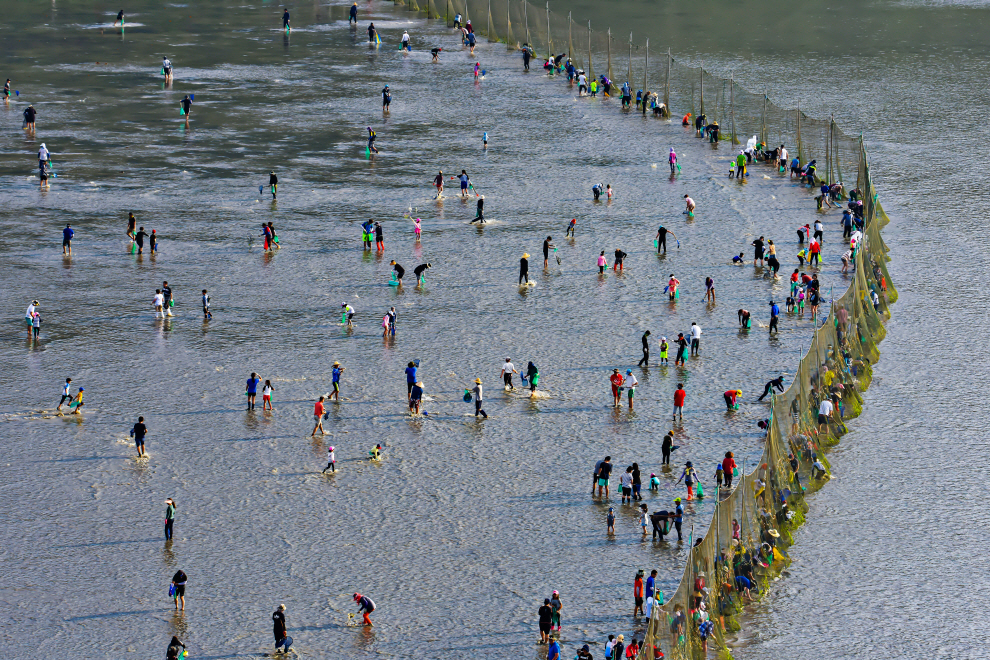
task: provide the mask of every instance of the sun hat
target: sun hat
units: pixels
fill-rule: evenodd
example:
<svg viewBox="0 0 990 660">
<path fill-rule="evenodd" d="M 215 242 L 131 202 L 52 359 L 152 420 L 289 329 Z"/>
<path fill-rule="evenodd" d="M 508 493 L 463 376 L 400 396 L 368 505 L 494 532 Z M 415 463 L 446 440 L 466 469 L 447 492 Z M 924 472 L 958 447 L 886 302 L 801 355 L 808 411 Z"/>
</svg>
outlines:
<svg viewBox="0 0 990 660">
<path fill-rule="evenodd" d="M 481 384 L 482 382 L 483 381 L 479 378 L 476 378 L 474 382 L 478 384 Z"/>
</svg>

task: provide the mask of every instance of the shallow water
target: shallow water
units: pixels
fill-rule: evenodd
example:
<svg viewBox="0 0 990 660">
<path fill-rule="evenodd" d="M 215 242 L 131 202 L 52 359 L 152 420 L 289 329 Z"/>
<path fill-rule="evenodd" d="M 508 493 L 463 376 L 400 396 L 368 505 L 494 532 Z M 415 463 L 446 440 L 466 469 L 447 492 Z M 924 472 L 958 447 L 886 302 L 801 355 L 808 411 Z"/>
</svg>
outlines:
<svg viewBox="0 0 990 660">
<path fill-rule="evenodd" d="M 473 84 L 473 61 L 450 33 L 385 4 L 372 4 L 350 31 L 344 6 L 294 8 L 291 36 L 279 29 L 280 7 L 197 8 L 133 6 L 145 27 L 114 34 L 90 28 L 105 17 L 64 9 L 15 13 L 3 27 L 17 99 L 0 116 L 2 219 L 12 240 L 0 245 L 3 358 L 6 501 L 0 539 L 11 580 L 0 590 L 11 619 L 5 645 L 13 656 L 60 657 L 82 653 L 110 657 L 158 654 L 175 633 L 200 657 L 259 656 L 270 651 L 270 612 L 284 601 L 297 650 L 306 657 L 537 655 L 535 613 L 541 599 L 557 588 L 565 601 L 565 646 L 639 628 L 630 621 L 630 586 L 635 568 L 655 568 L 672 591 L 685 560 L 679 547 L 640 542 L 633 511 L 619 506 L 619 535 L 604 537 L 605 505 L 586 494 L 592 465 L 605 454 L 659 473 L 658 448 L 678 380 L 687 384 L 688 406 L 675 459 L 694 461 L 706 476 L 726 448 L 751 461 L 761 450 L 756 422 L 768 409 L 752 402 L 767 379 L 791 371 L 810 340 L 811 319 L 785 318 L 779 339 L 737 331 L 736 310 L 744 306 L 765 324 L 767 299 L 784 291 L 751 267 L 732 267 L 728 258 L 761 234 L 780 241 L 785 268 L 794 261 L 794 227 L 814 219 L 810 195 L 756 166 L 745 183 L 724 179 L 726 154 L 686 135 L 680 126 L 618 112 L 618 100 L 576 99 L 563 82 L 528 73 L 503 46 L 482 43 L 476 53 L 489 75 Z M 899 143 L 881 129 L 870 147 L 883 202 L 896 220 L 886 232 L 901 296 L 865 413 L 832 460 L 840 478 L 816 497 L 785 589 L 760 611 L 758 654 L 782 657 L 826 642 L 790 617 L 812 611 L 823 628 L 847 626 L 842 613 L 860 611 L 855 589 L 828 592 L 847 606 L 827 608 L 802 585 L 822 583 L 810 566 L 849 558 L 855 549 L 829 551 L 847 533 L 827 511 L 855 511 L 855 519 L 917 520 L 903 488 L 923 488 L 918 477 L 864 503 L 859 491 L 904 440 L 900 416 L 919 378 L 942 378 L 964 360 L 958 352 L 935 373 L 914 374 L 920 290 L 911 251 L 931 237 L 898 220 L 912 215 L 921 179 L 892 176 L 926 146 Z M 635 412 L 611 409 L 607 378 L 612 368 L 635 366 L 642 330 L 673 338 L 696 320 L 704 330 L 703 355 L 687 368 L 640 370 Z M 433 201 L 430 180 L 438 167 L 451 175 L 465 168 L 486 198 L 486 227 L 473 226 L 474 199 Z M 501 391 L 497 377 L 504 356 L 539 364 L 544 398 L 534 401 Z M 348 369 L 324 439 L 310 440 L 312 399 L 330 389 L 330 364 L 337 359 Z M 44 419 L 67 375 L 87 390 L 85 419 Z M 429 418 L 410 418 L 404 410 L 402 369 L 410 359 L 420 359 Z M 275 413 L 245 413 L 242 383 L 252 370 L 275 384 Z M 159 255 L 133 255 L 125 231 L 128 210 L 161 235 Z M 750 66 L 767 80 L 796 80 L 805 57 L 779 52 Z M 353 591 L 369 594 L 379 606 L 373 632 L 345 626 Z M 38 192 L 33 154 L 42 140 L 51 148 L 58 177 L 48 192 Z M 191 576 L 185 616 L 172 616 L 166 587 L 177 567 Z M 846 289 L 837 270 L 837 217 L 827 222 L 825 288 Z M 385 255 L 361 251 L 359 222 L 372 216 L 385 227 Z M 176 318 L 154 321 L 150 297 L 165 278 L 177 296 Z M 40 299 L 44 325 L 38 345 L 26 341 L 20 315 L 32 297 Z M 477 422 L 460 396 L 478 375 L 485 380 L 487 421 Z M 148 461 L 136 462 L 127 431 L 139 413 L 149 422 Z M 956 187 L 960 215 L 940 229 L 943 242 L 967 240 L 967 197 Z M 160 522 L 167 495 L 179 501 L 175 543 L 163 549 Z M 595 258 L 620 248 L 629 253 L 624 274 L 597 276 Z M 659 259 L 650 244 L 660 221 L 676 232 L 681 244 Z M 836 56 L 825 61 L 868 90 L 869 60 L 853 68 Z M 283 245 L 275 256 L 262 253 L 259 224 L 272 220 Z M 907 91 L 915 55 L 906 54 L 901 80 L 884 82 L 892 103 Z M 20 112 L 28 101 L 39 109 L 37 140 L 20 133 Z M 849 103 L 847 127 L 878 111 L 874 97 Z M 393 304 L 400 314 L 396 339 L 382 341 L 379 319 Z M 668 507 L 680 472 L 668 473 L 650 509 Z M 62 259 L 57 238 L 66 221 L 77 230 L 72 259 Z M 541 242 L 552 234 L 563 264 L 541 269 Z M 683 282 L 682 300 L 670 306 L 660 293 L 671 271 Z M 726 415 L 720 394 L 731 386 L 746 392 L 740 411 Z M 613 203 L 592 203 L 589 187 L 600 180 L 617 188 Z M 402 290 L 386 286 L 392 258 L 410 270 Z M 279 173 L 279 202 L 257 193 L 271 168 Z M 535 288 L 516 286 L 518 258 L 526 251 Z M 162 53 L 175 63 L 175 84 L 164 90 L 158 72 Z M 212 293 L 214 320 L 204 325 L 197 304 L 202 287 Z M 353 334 L 338 325 L 342 300 L 358 310 Z M 197 95 L 188 129 L 178 115 L 178 101 L 188 92 Z M 327 442 L 337 446 L 338 474 L 321 476 Z M 382 154 L 370 158 L 363 145 L 366 125 L 377 130 Z M 382 121 L 378 93 L 385 82 L 393 89 L 392 115 Z M 711 500 L 688 508 L 701 532 L 710 517 Z M 685 170 L 672 181 L 663 162 L 672 145 Z M 369 16 L 383 32 L 378 51 L 365 42 Z M 707 275 L 717 279 L 718 305 L 702 303 Z M 413 287 L 412 266 L 432 262 L 424 287 Z M 694 222 L 680 214 L 685 192 L 700 204 Z M 407 25 L 413 36 L 413 53 L 392 50 Z M 892 562 L 871 545 L 871 576 Z M 408 209 L 423 220 L 423 242 L 414 243 Z M 376 441 L 387 447 L 380 465 L 363 460 Z M 826 577 L 864 578 L 846 564 Z M 571 217 L 578 218 L 576 239 L 562 238 Z M 443 44 L 440 63 L 430 63 L 427 48 Z M 921 132 L 897 126 L 898 140 Z"/>
</svg>

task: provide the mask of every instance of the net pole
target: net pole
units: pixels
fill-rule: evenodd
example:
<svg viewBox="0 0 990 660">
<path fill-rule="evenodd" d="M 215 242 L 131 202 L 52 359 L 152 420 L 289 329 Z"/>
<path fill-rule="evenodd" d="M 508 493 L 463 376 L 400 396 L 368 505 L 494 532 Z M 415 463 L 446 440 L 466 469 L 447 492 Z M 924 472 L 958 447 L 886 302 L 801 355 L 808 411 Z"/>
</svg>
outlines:
<svg viewBox="0 0 990 660">
<path fill-rule="evenodd" d="M 738 144 L 739 142 L 736 133 L 734 114 L 734 72 L 730 74 L 730 108 L 731 130 L 731 140 L 732 144 Z"/>
<path fill-rule="evenodd" d="M 631 64 L 632 50 L 632 32 L 630 32 L 628 49 L 629 53 L 628 65 L 627 74 L 627 82 L 633 85 L 632 70 Z"/>
<path fill-rule="evenodd" d="M 802 153 L 801 125 L 801 115 L 799 103 L 796 110 L 797 118 L 797 150 L 799 162 L 804 160 Z"/>
<path fill-rule="evenodd" d="M 526 44 L 532 46 L 531 38 L 528 21 L 528 4 L 527 0 L 523 0 L 524 8 L 524 18 L 526 30 Z"/>
<path fill-rule="evenodd" d="M 704 104 L 704 76 L 703 61 L 700 68 L 700 115 L 705 115 Z"/>
<path fill-rule="evenodd" d="M 546 4 L 547 30 L 547 38 L 548 56 L 548 60 L 552 60 L 553 56 L 552 49 L 552 45 L 550 33 L 550 22 L 549 5 L 549 1 Z"/>
<path fill-rule="evenodd" d="M 507 1 L 506 8 L 506 23 L 507 21 L 506 38 L 507 50 L 511 50 L 512 46 L 511 45 L 511 29 L 510 12 L 511 2 Z"/>
<path fill-rule="evenodd" d="M 827 182 L 830 186 L 832 177 L 831 175 L 832 165 L 831 142 L 832 124 L 830 119 L 829 129 L 826 136 L 827 139 L 825 152 L 826 158 L 826 176 Z"/>
<path fill-rule="evenodd" d="M 612 77 L 611 60 L 611 48 L 610 50 L 611 43 L 610 26 L 607 30 L 607 67 L 606 74 L 611 82 Z"/>
<path fill-rule="evenodd" d="M 572 28 L 571 11 L 568 14 L 568 57 L 570 58 L 574 56 L 573 40 L 572 35 Z"/>
<path fill-rule="evenodd" d="M 592 32 L 590 19 L 588 25 L 588 79 L 589 81 L 594 78 L 594 73 L 592 63 L 592 40 L 591 36 Z"/>
<path fill-rule="evenodd" d="M 670 111 L 670 100 L 669 96 L 670 88 L 670 74 L 672 61 L 670 48 L 668 46 L 667 59 L 667 65 L 664 90 L 664 102 L 669 117 Z"/>
<path fill-rule="evenodd" d="M 644 79 L 644 94 L 648 90 L 649 84 L 649 40 L 647 37 L 645 48 L 645 56 Z"/>
<path fill-rule="evenodd" d="M 768 99 L 765 91 L 764 97 L 763 112 L 762 120 L 761 139 L 765 147 L 768 146 L 768 138 L 766 129 L 766 125 L 767 103 Z"/>
<path fill-rule="evenodd" d="M 491 0 L 489 0 L 488 4 L 487 23 L 487 33 L 488 41 L 490 42 L 492 41 L 491 18 Z"/>
<path fill-rule="evenodd" d="M 445 27 L 451 27 L 450 22 L 450 0 L 446 0 L 445 17 Z"/>
</svg>

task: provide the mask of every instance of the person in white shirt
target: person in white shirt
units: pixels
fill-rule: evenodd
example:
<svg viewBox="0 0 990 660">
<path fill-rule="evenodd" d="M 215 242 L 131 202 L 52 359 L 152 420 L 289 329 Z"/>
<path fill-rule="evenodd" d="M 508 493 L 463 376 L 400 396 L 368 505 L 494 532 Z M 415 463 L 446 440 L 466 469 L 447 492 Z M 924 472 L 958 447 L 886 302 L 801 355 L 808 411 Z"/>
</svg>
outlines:
<svg viewBox="0 0 990 660">
<path fill-rule="evenodd" d="M 518 373 L 511 361 L 510 358 L 507 357 L 503 366 L 501 372 L 506 390 L 515 390 L 512 381 L 512 374 Z"/>
<path fill-rule="evenodd" d="M 172 77 L 172 64 L 167 57 L 163 56 L 162 67 L 162 72 L 165 77 L 166 82 L 171 81 Z"/>
<path fill-rule="evenodd" d="M 788 153 L 784 145 L 781 144 L 777 164 L 779 168 L 786 167 L 787 165 Z"/>
<path fill-rule="evenodd" d="M 627 499 L 632 503 L 632 467 L 630 466 L 620 475 L 620 480 L 622 499 L 622 503 L 625 504 Z"/>
<path fill-rule="evenodd" d="M 409 45 L 410 37 L 407 31 L 404 31 L 401 40 L 402 49 L 404 50 L 408 49 Z"/>
<path fill-rule="evenodd" d="M 332 445 L 328 447 L 327 455 L 328 465 L 324 468 L 322 472 L 325 473 L 328 468 L 333 472 L 335 472 L 335 449 Z"/>
<path fill-rule="evenodd" d="M 623 381 L 623 387 L 627 389 L 628 403 L 631 411 L 633 408 L 633 402 L 635 393 L 635 389 L 638 384 L 638 381 L 630 369 L 627 369 L 625 377 Z"/>
<path fill-rule="evenodd" d="M 579 96 L 582 96 L 586 94 L 588 90 L 587 81 L 586 75 L 581 71 L 578 76 L 579 90 Z"/>
<path fill-rule="evenodd" d="M 38 300 L 34 300 L 28 307 L 25 314 L 25 321 L 30 333 L 30 328 L 32 327 L 34 314 L 36 306 L 40 304 Z"/>
<path fill-rule="evenodd" d="M 691 356 L 697 356 L 700 351 L 700 339 L 702 334 L 702 330 L 696 323 L 692 323 L 690 331 L 691 343 Z"/>
<path fill-rule="evenodd" d="M 155 318 L 157 319 L 160 313 L 162 318 L 165 318 L 165 314 L 163 309 L 164 303 L 164 295 L 160 289 L 156 289 L 156 293 L 153 300 L 153 304 L 155 311 Z"/>
<path fill-rule="evenodd" d="M 814 238 L 820 242 L 823 242 L 823 232 L 824 228 L 822 223 L 820 220 L 816 220 L 814 224 L 814 230 L 813 234 Z"/>
<path fill-rule="evenodd" d="M 819 432 L 827 431 L 827 426 L 830 418 L 833 414 L 834 406 L 830 399 L 824 399 L 819 406 L 818 418 Z"/>
</svg>

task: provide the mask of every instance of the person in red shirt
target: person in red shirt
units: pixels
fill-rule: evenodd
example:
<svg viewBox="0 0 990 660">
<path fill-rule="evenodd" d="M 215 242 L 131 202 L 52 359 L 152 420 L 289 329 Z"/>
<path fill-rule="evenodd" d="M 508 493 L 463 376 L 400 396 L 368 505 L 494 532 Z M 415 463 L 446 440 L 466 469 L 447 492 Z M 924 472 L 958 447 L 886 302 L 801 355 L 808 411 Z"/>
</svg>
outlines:
<svg viewBox="0 0 990 660">
<path fill-rule="evenodd" d="M 614 407 L 620 407 L 620 398 L 619 388 L 622 384 L 624 380 L 623 376 L 620 374 L 619 369 L 613 369 L 613 372 L 609 379 L 611 383 L 611 387 Z"/>
<path fill-rule="evenodd" d="M 325 396 L 320 396 L 318 401 L 315 404 L 313 416 L 314 415 L 315 426 L 311 435 L 314 436 L 317 430 L 321 431 L 321 435 L 325 435 L 322 425 L 323 416 L 325 411 L 323 403 Z"/>
<path fill-rule="evenodd" d="M 724 399 L 728 410 L 732 410 L 735 406 L 737 397 L 741 394 L 741 390 L 731 390 L 724 392 Z"/>
<path fill-rule="evenodd" d="M 636 616 L 637 611 L 641 614 L 643 614 L 644 594 L 644 588 L 643 575 L 644 573 L 641 568 L 637 573 L 634 580 L 634 598 L 635 602 L 633 616 Z"/>
<path fill-rule="evenodd" d="M 726 489 L 732 489 L 733 471 L 738 465 L 734 462 L 734 455 L 732 451 L 727 451 L 722 462 L 722 466 Z"/>
<path fill-rule="evenodd" d="M 819 242 L 813 239 L 810 244 L 810 252 L 809 265 L 820 265 L 820 254 L 821 247 Z"/>
<path fill-rule="evenodd" d="M 686 396 L 686 392 L 683 388 L 683 383 L 678 383 L 677 389 L 674 394 L 674 404 L 673 415 L 674 419 L 680 417 L 682 421 L 683 407 Z"/>
</svg>

